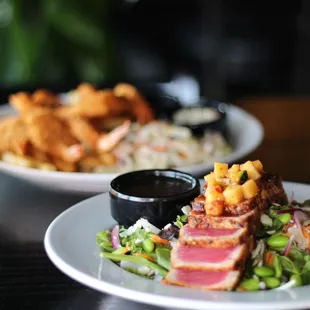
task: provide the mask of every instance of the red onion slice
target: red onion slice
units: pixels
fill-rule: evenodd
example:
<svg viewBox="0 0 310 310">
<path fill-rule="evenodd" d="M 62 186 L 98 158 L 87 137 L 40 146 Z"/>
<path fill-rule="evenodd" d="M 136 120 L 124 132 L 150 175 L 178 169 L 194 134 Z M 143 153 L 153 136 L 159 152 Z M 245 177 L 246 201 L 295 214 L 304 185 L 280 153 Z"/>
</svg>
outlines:
<svg viewBox="0 0 310 310">
<path fill-rule="evenodd" d="M 296 237 L 293 235 L 291 235 L 289 240 L 284 250 L 283 251 L 282 255 L 285 256 L 287 256 L 288 255 L 294 239 Z"/>
<path fill-rule="evenodd" d="M 308 215 L 304 212 L 300 210 L 298 210 L 294 212 L 294 221 L 297 227 L 298 228 L 300 229 L 301 228 L 301 224 L 305 221 L 309 220 L 310 219 Z"/>
<path fill-rule="evenodd" d="M 111 233 L 111 241 L 113 249 L 115 249 L 115 250 L 119 248 L 120 247 L 121 247 L 119 236 L 119 226 L 117 225 L 115 225 L 112 230 Z"/>
<path fill-rule="evenodd" d="M 282 214 L 289 213 L 293 214 L 296 210 L 297 209 L 291 208 L 289 209 L 278 210 L 277 213 L 278 215 Z"/>
</svg>

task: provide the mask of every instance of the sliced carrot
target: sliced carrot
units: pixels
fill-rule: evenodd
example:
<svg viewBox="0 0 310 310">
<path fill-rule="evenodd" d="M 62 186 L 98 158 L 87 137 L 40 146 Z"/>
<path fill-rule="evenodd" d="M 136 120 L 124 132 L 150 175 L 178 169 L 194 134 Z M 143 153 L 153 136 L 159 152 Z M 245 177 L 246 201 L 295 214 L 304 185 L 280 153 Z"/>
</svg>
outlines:
<svg viewBox="0 0 310 310">
<path fill-rule="evenodd" d="M 128 242 L 127 241 L 125 248 L 123 252 L 123 254 L 125 254 L 130 251 L 130 246 Z"/>
<path fill-rule="evenodd" d="M 265 255 L 265 261 L 268 266 L 272 266 L 275 258 L 275 254 L 271 253 L 273 252 L 267 251 Z"/>
<path fill-rule="evenodd" d="M 158 236 L 153 234 L 151 238 L 152 241 L 156 243 L 160 243 L 170 245 L 170 244 L 169 240 L 163 239 L 162 238 Z"/>
<path fill-rule="evenodd" d="M 154 150 L 158 152 L 165 152 L 167 149 L 167 147 L 161 146 L 154 146 Z"/>
<path fill-rule="evenodd" d="M 188 159 L 188 155 L 187 154 L 183 152 L 179 152 L 180 157 L 184 159 Z"/>
<path fill-rule="evenodd" d="M 307 238 L 308 242 L 308 247 L 310 247 L 310 236 L 306 229 L 302 226 L 302 232 L 305 238 Z"/>
<path fill-rule="evenodd" d="M 143 257 L 149 260 L 154 262 L 156 260 L 154 258 L 149 255 L 142 253 L 136 253 L 135 256 Z"/>
</svg>

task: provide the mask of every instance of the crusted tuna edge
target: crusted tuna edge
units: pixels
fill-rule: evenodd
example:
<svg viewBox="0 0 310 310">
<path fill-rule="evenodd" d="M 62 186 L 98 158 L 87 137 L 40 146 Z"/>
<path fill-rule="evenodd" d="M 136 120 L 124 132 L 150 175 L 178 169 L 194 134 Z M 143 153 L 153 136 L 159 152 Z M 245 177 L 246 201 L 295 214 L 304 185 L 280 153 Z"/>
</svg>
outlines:
<svg viewBox="0 0 310 310">
<path fill-rule="evenodd" d="M 212 290 L 225 290 L 230 291 L 234 289 L 237 285 L 240 279 L 242 274 L 240 270 L 230 271 L 228 272 L 226 278 L 222 281 L 218 283 L 210 285 L 204 286 L 186 283 L 187 282 L 181 282 L 176 279 L 176 272 L 180 269 L 171 269 L 168 273 L 166 277 L 163 281 L 163 283 L 186 287 L 194 289 L 207 290 L 207 291 Z M 188 270 L 189 273 L 192 270 Z"/>
<path fill-rule="evenodd" d="M 218 248 L 224 248 L 233 247 L 239 245 L 245 241 L 248 234 L 248 227 L 238 228 L 227 228 L 230 229 L 236 229 L 238 230 L 229 235 L 217 236 L 188 236 L 185 230 L 186 228 L 195 229 L 190 227 L 189 225 L 185 225 L 180 229 L 179 236 L 179 242 L 184 245 L 193 246 L 207 247 Z M 226 228 L 213 228 L 216 229 L 228 229 Z M 208 229 L 211 227 L 203 228 L 204 229 Z"/>
<path fill-rule="evenodd" d="M 248 227 L 250 233 L 252 233 L 256 228 L 259 222 L 260 212 L 258 208 L 251 211 L 241 215 L 214 216 L 210 216 L 203 213 L 199 214 L 195 214 L 191 213 L 188 218 L 188 223 L 190 227 L 205 228 L 211 227 L 214 228 L 239 228 Z"/>
<path fill-rule="evenodd" d="M 231 257 L 228 258 L 219 262 L 198 261 L 185 261 L 187 260 L 182 261 L 178 256 L 178 250 L 182 247 L 186 247 L 181 245 L 178 242 L 174 247 L 171 253 L 171 264 L 173 268 L 178 269 L 198 270 L 211 271 L 228 271 L 240 269 L 243 269 L 244 263 L 249 253 L 249 249 L 247 244 L 243 244 L 236 247 L 232 250 Z M 207 251 L 211 251 L 213 248 L 203 248 Z M 197 249 L 197 247 L 189 247 L 187 248 L 192 248 Z"/>
</svg>

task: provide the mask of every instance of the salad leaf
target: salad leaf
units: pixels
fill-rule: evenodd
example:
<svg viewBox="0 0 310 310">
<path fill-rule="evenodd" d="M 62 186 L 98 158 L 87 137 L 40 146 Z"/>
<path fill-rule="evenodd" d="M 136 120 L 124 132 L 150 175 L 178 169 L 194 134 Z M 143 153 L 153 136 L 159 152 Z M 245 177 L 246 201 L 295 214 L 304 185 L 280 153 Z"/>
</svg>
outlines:
<svg viewBox="0 0 310 310">
<path fill-rule="evenodd" d="M 101 249 L 106 251 L 109 252 L 113 252 L 114 250 L 111 243 L 109 242 L 102 242 L 100 245 Z"/>
<path fill-rule="evenodd" d="M 277 214 L 278 216 L 277 211 L 279 210 L 279 206 L 275 205 L 273 205 L 268 209 L 267 214 L 268 216 L 272 218 L 276 218 Z"/>
<path fill-rule="evenodd" d="M 96 235 L 96 243 L 100 246 L 101 250 L 103 250 L 109 252 L 113 252 L 114 250 L 111 243 L 110 236 L 110 231 L 106 230 L 104 231 L 98 232 Z"/>
<path fill-rule="evenodd" d="M 260 228 L 258 228 L 255 232 L 255 237 L 258 238 L 263 238 L 267 236 L 266 227 L 265 227 L 261 225 Z"/>
<path fill-rule="evenodd" d="M 272 229 L 273 230 L 277 231 L 283 227 L 283 223 L 277 218 L 275 218 L 273 222 Z"/>
<path fill-rule="evenodd" d="M 309 285 L 310 283 L 310 261 L 307 261 L 303 268 L 302 269 L 301 275 L 302 279 L 303 286 L 304 285 Z"/>
<path fill-rule="evenodd" d="M 275 271 L 275 276 L 276 278 L 280 278 L 282 276 L 282 272 L 283 270 L 282 265 L 280 260 L 280 256 L 277 254 L 276 253 L 274 259 L 273 263 L 273 267 Z"/>
<path fill-rule="evenodd" d="M 297 274 L 299 273 L 299 269 L 297 265 L 289 258 L 285 256 L 280 256 L 280 261 L 282 266 L 284 270 L 291 274 Z"/>
<path fill-rule="evenodd" d="M 289 257 L 293 259 L 294 263 L 300 268 L 302 268 L 303 267 L 305 263 L 304 256 L 304 252 L 298 249 L 297 247 L 293 246 L 292 246 L 289 253 Z"/>
<path fill-rule="evenodd" d="M 245 272 L 244 274 L 245 278 L 252 278 L 253 274 L 254 274 L 253 269 L 253 260 L 254 259 L 250 258 L 246 260 L 245 267 Z"/>
<path fill-rule="evenodd" d="M 110 232 L 109 230 L 105 230 L 105 231 L 98 232 L 96 235 L 96 242 L 99 246 L 102 242 L 110 242 Z"/>
<path fill-rule="evenodd" d="M 157 248 L 155 251 L 156 255 L 156 259 L 158 264 L 168 270 L 170 270 L 171 266 L 170 261 L 170 249 L 166 248 Z"/>
<path fill-rule="evenodd" d="M 177 222 L 174 222 L 175 225 L 180 228 L 186 224 L 188 219 L 188 216 L 185 214 L 181 215 L 182 216 L 178 215 L 176 221 Z"/>
</svg>

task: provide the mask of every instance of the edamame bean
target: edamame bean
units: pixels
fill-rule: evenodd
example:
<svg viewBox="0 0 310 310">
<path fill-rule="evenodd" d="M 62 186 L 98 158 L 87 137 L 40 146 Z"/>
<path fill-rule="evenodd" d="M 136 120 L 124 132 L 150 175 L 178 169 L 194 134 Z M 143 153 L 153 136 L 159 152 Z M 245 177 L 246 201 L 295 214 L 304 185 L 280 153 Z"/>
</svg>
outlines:
<svg viewBox="0 0 310 310">
<path fill-rule="evenodd" d="M 268 238 L 267 243 L 270 247 L 274 248 L 278 248 L 285 247 L 287 244 L 290 238 L 284 235 L 277 235 L 275 236 L 270 236 L 272 237 Z"/>
<path fill-rule="evenodd" d="M 263 278 L 264 283 L 265 283 L 267 288 L 272 289 L 279 287 L 281 283 L 279 279 L 274 277 L 267 277 Z"/>
<path fill-rule="evenodd" d="M 142 246 L 145 252 L 150 253 L 154 251 L 155 245 L 153 241 L 149 239 L 147 239 L 143 241 Z"/>
<path fill-rule="evenodd" d="M 290 279 L 291 280 L 296 280 L 296 287 L 302 286 L 302 279 L 300 275 L 299 274 L 295 274 L 291 276 Z"/>
<path fill-rule="evenodd" d="M 274 275 L 274 270 L 271 268 L 264 266 L 258 267 L 260 266 L 256 266 L 254 269 L 254 273 L 259 277 L 269 277 Z"/>
<path fill-rule="evenodd" d="M 277 217 L 277 219 L 279 219 L 282 223 L 284 225 L 288 224 L 290 222 L 291 218 L 291 214 L 287 213 L 283 214 L 282 214 Z"/>
<path fill-rule="evenodd" d="M 305 255 L 304 258 L 305 262 L 310 261 L 310 255 Z"/>
<path fill-rule="evenodd" d="M 260 289 L 259 284 L 259 280 L 255 279 L 249 279 L 242 281 L 239 285 L 239 290 L 254 291 L 258 291 Z"/>
</svg>

